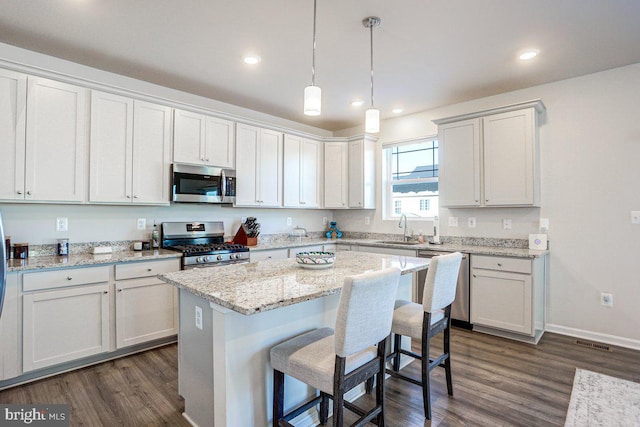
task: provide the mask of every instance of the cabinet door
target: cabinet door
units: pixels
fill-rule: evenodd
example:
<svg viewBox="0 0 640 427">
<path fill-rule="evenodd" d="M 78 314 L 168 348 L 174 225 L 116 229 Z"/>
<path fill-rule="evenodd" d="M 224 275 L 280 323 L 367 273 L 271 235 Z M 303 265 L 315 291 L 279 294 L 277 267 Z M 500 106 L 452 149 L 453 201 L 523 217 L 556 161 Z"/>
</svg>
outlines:
<svg viewBox="0 0 640 427">
<path fill-rule="evenodd" d="M 26 372 L 108 351 L 109 347 L 109 284 L 85 286 L 56 291 L 31 293 L 23 295 L 23 371 Z"/>
<path fill-rule="evenodd" d="M 347 144 L 342 142 L 330 142 L 324 144 L 324 208 L 346 208 L 347 200 L 348 183 Z"/>
<path fill-rule="evenodd" d="M 312 208 L 320 207 L 320 195 L 321 191 L 320 186 L 321 173 L 322 147 L 320 142 L 307 139 L 303 139 L 301 143 L 300 164 L 301 171 L 300 172 L 301 177 L 300 182 L 301 203 L 303 207 Z"/>
<path fill-rule="evenodd" d="M 116 281 L 116 347 L 121 348 L 177 334 L 177 288 L 160 281 L 156 277 L 130 280 Z"/>
<path fill-rule="evenodd" d="M 282 206 L 282 188 L 283 134 L 275 131 L 265 129 L 261 129 L 258 147 L 258 164 L 257 168 L 258 178 L 258 198 L 260 206 L 269 207 L 278 207 Z"/>
<path fill-rule="evenodd" d="M 319 179 L 321 155 L 321 146 L 319 142 L 295 136 L 285 135 L 284 140 L 284 177 L 283 181 L 284 191 L 284 207 L 303 207 L 314 208 L 319 206 L 319 196 L 320 192 L 319 185 Z"/>
<path fill-rule="evenodd" d="M 364 205 L 364 184 L 363 180 L 364 176 L 364 141 L 361 140 L 357 141 L 351 141 L 348 145 L 349 149 L 348 160 L 348 192 L 349 208 L 362 208 Z"/>
<path fill-rule="evenodd" d="M 134 106 L 133 153 L 132 174 L 133 178 L 132 193 L 134 203 L 147 204 L 169 204 L 170 151 L 171 143 L 171 108 L 151 103 L 140 101 L 135 101 Z"/>
<path fill-rule="evenodd" d="M 236 205 L 241 206 L 259 206 L 257 194 L 257 169 L 258 143 L 260 132 L 259 128 L 246 125 L 238 124 L 236 131 L 236 174 L 237 178 L 236 185 Z"/>
<path fill-rule="evenodd" d="M 211 117 L 206 117 L 205 122 L 205 153 L 206 163 L 211 166 L 223 168 L 235 169 L 235 131 L 234 122 L 222 119 Z"/>
<path fill-rule="evenodd" d="M 177 163 L 203 164 L 207 163 L 204 150 L 205 144 L 205 116 L 195 113 L 176 109 L 174 115 L 174 138 L 173 161 Z"/>
<path fill-rule="evenodd" d="M 26 75 L 5 70 L 0 70 L 0 130 L 0 154 L 0 199 L 15 200 L 24 199 L 25 138 L 25 116 L 27 79 Z"/>
<path fill-rule="evenodd" d="M 90 164 L 90 184 L 89 201 L 97 202 L 132 203 L 132 158 L 133 124 L 133 99 L 102 92 L 92 91 L 91 98 Z"/>
<path fill-rule="evenodd" d="M 481 151 L 480 147 L 480 119 L 472 119 L 464 121 L 440 125 L 438 137 L 439 151 L 439 186 L 440 190 L 439 201 L 440 205 L 448 207 L 465 206 L 480 206 Z"/>
<path fill-rule="evenodd" d="M 528 205 L 533 205 L 537 203 L 534 192 L 534 182 L 536 178 L 535 165 L 535 111 L 532 108 L 493 115 L 483 118 L 484 185 L 485 206 Z"/>
<path fill-rule="evenodd" d="M 85 165 L 87 145 L 86 124 L 87 90 L 76 86 L 46 79 L 28 77 L 26 141 L 25 192 L 27 200 L 82 202 L 85 198 Z"/>
<path fill-rule="evenodd" d="M 478 269 L 473 268 L 472 272 L 470 292 L 471 298 L 471 323 L 477 324 L 529 335 L 533 335 L 532 320 L 532 280 L 531 275 Z"/>
</svg>

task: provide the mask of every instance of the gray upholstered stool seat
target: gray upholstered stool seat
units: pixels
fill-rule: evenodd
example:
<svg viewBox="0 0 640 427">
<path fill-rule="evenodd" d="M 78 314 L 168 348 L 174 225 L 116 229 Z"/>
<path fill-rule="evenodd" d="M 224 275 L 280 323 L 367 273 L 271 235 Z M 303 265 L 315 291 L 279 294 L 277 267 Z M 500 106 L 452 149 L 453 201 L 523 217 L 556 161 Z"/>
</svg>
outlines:
<svg viewBox="0 0 640 427">
<path fill-rule="evenodd" d="M 290 426 L 289 421 L 319 404 L 319 417 L 322 425 L 328 421 L 329 398 L 334 400 L 333 426 L 343 427 L 343 411 L 345 407 L 360 417 L 354 425 L 362 426 L 371 420 L 379 426 L 385 426 L 384 409 L 384 384 L 386 357 L 386 340 L 390 334 L 395 300 L 401 269 L 393 268 L 346 277 L 341 292 L 334 329 L 324 328 L 305 333 L 273 347 L 270 353 L 273 370 L 273 427 Z M 284 405 L 284 380 L 285 374 L 295 378 L 319 390 L 321 394 L 285 414 Z M 376 405 L 367 411 L 343 399 L 345 393 L 361 383 L 370 381 L 376 376 Z"/>
<path fill-rule="evenodd" d="M 406 336 L 416 339 L 421 339 L 422 335 L 424 311 L 423 305 L 402 300 L 396 300 L 392 328 L 392 332 L 399 335 Z M 443 319 L 445 315 L 444 310 L 435 310 L 431 315 L 431 324 L 434 324 Z"/>
<path fill-rule="evenodd" d="M 445 368 L 448 395 L 453 395 L 451 370 L 450 349 L 451 304 L 455 298 L 458 274 L 462 255 L 457 252 L 450 254 L 438 256 L 431 259 L 424 285 L 423 302 L 419 304 L 401 300 L 396 300 L 392 326 L 393 342 L 393 350 L 387 358 L 393 360 L 392 369 L 387 371 L 391 376 L 405 380 L 422 387 L 425 417 L 431 420 L 430 387 L 430 381 L 429 374 L 432 369 L 438 366 Z M 400 373 L 400 358 L 402 354 L 410 356 L 421 361 L 421 379 L 417 380 Z M 443 331 L 443 354 L 433 359 L 429 359 L 430 339 Z M 401 348 L 401 336 L 406 336 L 421 340 L 421 355 Z"/>
<path fill-rule="evenodd" d="M 271 364 L 273 368 L 299 380 L 317 389 L 329 394 L 333 393 L 334 372 L 336 356 L 334 330 L 330 328 L 322 328 L 304 334 L 271 348 Z M 377 348 L 373 346 L 347 357 L 345 370 L 346 374 L 376 358 Z"/>
</svg>

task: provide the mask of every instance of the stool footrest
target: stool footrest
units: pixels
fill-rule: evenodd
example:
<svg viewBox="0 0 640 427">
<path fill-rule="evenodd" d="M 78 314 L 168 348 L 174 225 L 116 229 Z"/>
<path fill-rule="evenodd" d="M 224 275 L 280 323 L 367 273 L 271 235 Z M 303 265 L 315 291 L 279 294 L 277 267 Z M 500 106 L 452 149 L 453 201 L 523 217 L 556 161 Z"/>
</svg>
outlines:
<svg viewBox="0 0 640 427">
<path fill-rule="evenodd" d="M 282 420 L 286 422 L 288 426 L 292 426 L 287 422 L 294 418 L 311 408 L 317 405 L 321 400 L 321 396 L 317 396 L 283 416 Z"/>
<path fill-rule="evenodd" d="M 346 408 L 360 416 L 360 418 L 353 424 L 350 426 L 353 427 L 363 426 L 376 417 L 381 413 L 381 408 L 379 407 L 374 408 L 367 412 L 364 411 L 360 408 L 345 400 L 344 405 Z"/>
</svg>

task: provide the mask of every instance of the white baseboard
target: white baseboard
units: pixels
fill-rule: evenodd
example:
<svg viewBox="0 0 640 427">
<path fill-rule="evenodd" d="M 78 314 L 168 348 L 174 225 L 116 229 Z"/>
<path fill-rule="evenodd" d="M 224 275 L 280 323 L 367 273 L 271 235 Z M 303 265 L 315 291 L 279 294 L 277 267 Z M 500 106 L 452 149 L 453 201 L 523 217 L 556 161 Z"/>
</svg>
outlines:
<svg viewBox="0 0 640 427">
<path fill-rule="evenodd" d="M 545 331 L 595 341 L 635 350 L 640 350 L 640 340 L 636 340 L 617 336 L 573 328 L 557 325 L 547 323 L 545 326 Z"/>
</svg>

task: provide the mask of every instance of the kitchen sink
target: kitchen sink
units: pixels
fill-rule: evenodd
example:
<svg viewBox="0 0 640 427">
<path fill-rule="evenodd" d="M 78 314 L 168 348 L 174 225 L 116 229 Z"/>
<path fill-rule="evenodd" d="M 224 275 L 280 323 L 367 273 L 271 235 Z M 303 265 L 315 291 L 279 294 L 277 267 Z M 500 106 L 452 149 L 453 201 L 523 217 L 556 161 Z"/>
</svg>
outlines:
<svg viewBox="0 0 640 427">
<path fill-rule="evenodd" d="M 421 244 L 420 242 L 416 241 L 402 242 L 404 241 L 378 241 L 374 243 L 378 243 L 384 244 L 403 245 L 416 245 Z"/>
</svg>

